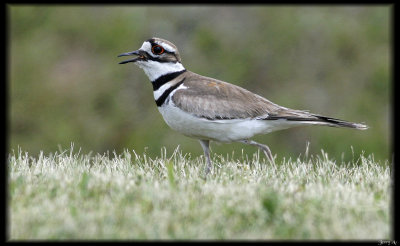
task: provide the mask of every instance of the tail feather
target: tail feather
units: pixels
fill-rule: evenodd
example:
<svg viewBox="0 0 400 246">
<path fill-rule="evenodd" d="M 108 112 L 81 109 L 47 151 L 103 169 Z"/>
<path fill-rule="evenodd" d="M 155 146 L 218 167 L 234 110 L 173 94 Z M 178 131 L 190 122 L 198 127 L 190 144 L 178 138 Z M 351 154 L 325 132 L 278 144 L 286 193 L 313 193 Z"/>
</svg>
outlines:
<svg viewBox="0 0 400 246">
<path fill-rule="evenodd" d="M 320 122 L 326 122 L 328 126 L 337 127 L 344 127 L 357 129 L 361 130 L 365 130 L 368 129 L 368 126 L 364 124 L 359 123 L 355 123 L 342 120 L 324 116 L 318 115 L 313 115 L 318 118 Z"/>
<path fill-rule="evenodd" d="M 311 124 L 319 124 L 328 126 L 333 127 L 344 127 L 357 129 L 361 130 L 365 130 L 369 128 L 367 125 L 359 123 L 355 123 L 333 118 L 320 115 L 312 114 L 308 114 L 303 117 L 295 116 L 273 116 L 269 115 L 265 120 L 273 120 L 284 119 L 288 121 L 304 122 L 305 123 L 307 122 Z"/>
</svg>

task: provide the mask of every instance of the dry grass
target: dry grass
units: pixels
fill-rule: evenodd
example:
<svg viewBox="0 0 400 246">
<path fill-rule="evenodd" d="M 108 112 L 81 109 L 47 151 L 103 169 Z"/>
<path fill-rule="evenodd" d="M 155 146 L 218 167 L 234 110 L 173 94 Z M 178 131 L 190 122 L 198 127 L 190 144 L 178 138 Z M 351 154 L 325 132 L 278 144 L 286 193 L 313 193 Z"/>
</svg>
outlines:
<svg viewBox="0 0 400 246">
<path fill-rule="evenodd" d="M 253 157 L 242 156 L 239 160 L 221 156 L 214 156 L 215 168 L 206 180 L 202 179 L 205 163 L 203 157 L 192 159 L 184 155 L 177 149 L 172 155 L 161 151 L 161 157 L 153 159 L 145 155 L 140 157 L 133 151 L 126 150 L 121 154 L 81 154 L 70 150 L 46 156 L 41 154 L 35 158 L 21 151 L 9 153 L 8 162 L 9 240 L 32 239 L 264 239 L 269 240 L 290 239 L 367 239 L 378 240 L 391 238 L 390 196 L 392 183 L 390 163 L 376 163 L 372 156 L 362 156 L 350 163 L 334 163 L 323 150 L 321 155 L 284 161 L 272 167 L 256 153 Z"/>
</svg>

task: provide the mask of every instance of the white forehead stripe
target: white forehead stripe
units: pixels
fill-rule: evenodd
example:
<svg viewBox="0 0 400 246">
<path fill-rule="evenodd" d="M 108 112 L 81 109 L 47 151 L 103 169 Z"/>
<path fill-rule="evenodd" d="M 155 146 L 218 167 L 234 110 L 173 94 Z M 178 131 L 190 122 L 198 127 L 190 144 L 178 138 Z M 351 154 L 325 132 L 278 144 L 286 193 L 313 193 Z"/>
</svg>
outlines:
<svg viewBox="0 0 400 246">
<path fill-rule="evenodd" d="M 149 41 L 145 41 L 140 49 L 146 51 L 150 54 L 153 55 L 151 51 L 151 47 L 152 47 L 150 42 Z M 157 44 L 161 45 L 165 50 L 169 52 L 173 52 L 173 53 L 177 51 L 171 46 L 166 43 L 162 42 L 157 42 Z"/>
<path fill-rule="evenodd" d="M 152 54 L 151 50 L 151 46 L 150 42 L 146 41 L 145 41 L 141 47 L 140 50 L 142 50 L 146 51 L 150 54 Z"/>
<path fill-rule="evenodd" d="M 158 43 L 160 45 L 166 50 L 169 52 L 175 52 L 175 49 L 171 46 L 165 43 L 160 43 L 162 44 Z"/>
</svg>

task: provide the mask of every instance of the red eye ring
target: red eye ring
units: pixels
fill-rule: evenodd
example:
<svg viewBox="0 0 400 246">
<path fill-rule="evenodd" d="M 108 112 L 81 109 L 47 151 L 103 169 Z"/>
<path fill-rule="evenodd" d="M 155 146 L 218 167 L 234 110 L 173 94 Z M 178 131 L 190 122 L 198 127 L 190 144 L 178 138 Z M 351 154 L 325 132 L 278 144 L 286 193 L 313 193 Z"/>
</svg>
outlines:
<svg viewBox="0 0 400 246">
<path fill-rule="evenodd" d="M 163 47 L 159 45 L 156 45 L 152 47 L 152 53 L 156 55 L 161 55 L 165 51 Z"/>
</svg>

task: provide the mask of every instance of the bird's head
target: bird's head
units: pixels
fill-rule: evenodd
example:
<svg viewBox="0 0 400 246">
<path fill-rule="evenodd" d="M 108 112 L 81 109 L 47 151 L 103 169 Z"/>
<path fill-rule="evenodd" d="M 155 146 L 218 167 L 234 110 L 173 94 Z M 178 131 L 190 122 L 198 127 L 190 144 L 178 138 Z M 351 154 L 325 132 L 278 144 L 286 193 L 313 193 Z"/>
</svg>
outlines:
<svg viewBox="0 0 400 246">
<path fill-rule="evenodd" d="M 118 64 L 134 63 L 144 70 L 148 77 L 152 81 L 165 74 L 173 72 L 181 71 L 185 69 L 181 63 L 181 59 L 177 48 L 174 44 L 166 40 L 159 38 L 152 38 L 145 41 L 142 45 L 140 49 L 134 51 L 121 54 L 117 57 L 126 56 L 135 56 L 134 58 L 123 61 Z"/>
</svg>

